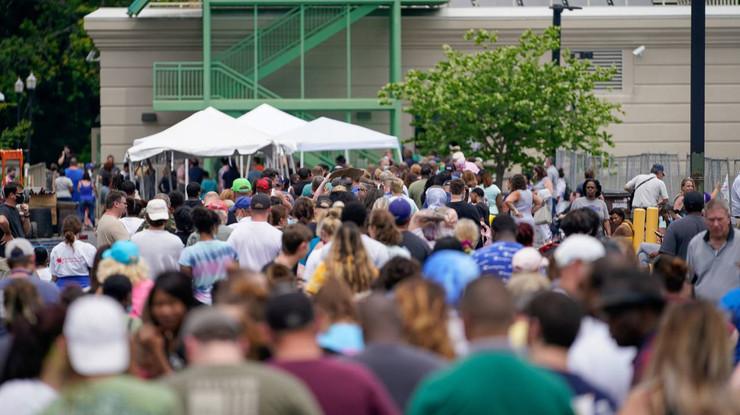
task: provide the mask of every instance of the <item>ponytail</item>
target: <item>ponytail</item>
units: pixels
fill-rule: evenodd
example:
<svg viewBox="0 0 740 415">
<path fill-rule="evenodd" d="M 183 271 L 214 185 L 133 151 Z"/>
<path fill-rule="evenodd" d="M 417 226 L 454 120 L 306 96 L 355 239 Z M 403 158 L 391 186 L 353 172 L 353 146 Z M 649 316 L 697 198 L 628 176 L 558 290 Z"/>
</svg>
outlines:
<svg viewBox="0 0 740 415">
<path fill-rule="evenodd" d="M 80 219 L 76 215 L 71 215 L 64 218 L 62 229 L 65 241 L 72 248 L 78 234 L 81 232 L 82 226 Z"/>
</svg>

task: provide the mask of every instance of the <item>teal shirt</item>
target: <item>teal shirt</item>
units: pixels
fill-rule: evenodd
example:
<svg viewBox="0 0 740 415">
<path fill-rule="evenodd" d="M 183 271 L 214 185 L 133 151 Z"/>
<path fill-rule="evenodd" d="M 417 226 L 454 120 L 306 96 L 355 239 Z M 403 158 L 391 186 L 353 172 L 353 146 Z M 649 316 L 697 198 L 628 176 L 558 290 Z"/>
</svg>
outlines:
<svg viewBox="0 0 740 415">
<path fill-rule="evenodd" d="M 575 414 L 571 405 L 571 391 L 563 381 L 548 373 L 531 365 L 512 353 L 503 351 L 483 351 L 472 355 L 450 368 L 429 377 L 418 387 L 407 408 L 406 415 L 480 415 L 485 414 L 520 415 L 570 415 Z"/>
</svg>

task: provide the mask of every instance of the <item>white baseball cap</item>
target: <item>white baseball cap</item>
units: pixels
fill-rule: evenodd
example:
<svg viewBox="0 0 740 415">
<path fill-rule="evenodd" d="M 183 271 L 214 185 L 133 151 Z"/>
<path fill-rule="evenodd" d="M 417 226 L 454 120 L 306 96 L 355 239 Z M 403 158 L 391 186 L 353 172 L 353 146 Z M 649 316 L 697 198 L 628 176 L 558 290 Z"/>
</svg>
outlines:
<svg viewBox="0 0 740 415">
<path fill-rule="evenodd" d="M 582 234 L 574 234 L 565 239 L 558 247 L 555 252 L 554 258 L 558 267 L 564 267 L 575 261 L 589 262 L 593 262 L 605 256 L 606 252 L 602 243 L 597 238 Z"/>
<path fill-rule="evenodd" d="M 66 341 L 69 358 L 72 367 L 78 374 L 86 376 L 121 374 L 129 367 L 130 357 L 129 344 L 125 313 L 122 306 L 109 297 L 88 295 L 74 301 L 68 310 L 63 331 Z"/>
<path fill-rule="evenodd" d="M 514 272 L 536 272 L 546 267 L 548 263 L 547 259 L 543 258 L 539 251 L 531 247 L 520 249 L 512 258 L 512 265 Z"/>
<path fill-rule="evenodd" d="M 155 221 L 165 220 L 169 219 L 169 214 L 166 202 L 160 199 L 151 199 L 147 204 L 146 209 L 146 213 L 150 220 Z"/>
</svg>

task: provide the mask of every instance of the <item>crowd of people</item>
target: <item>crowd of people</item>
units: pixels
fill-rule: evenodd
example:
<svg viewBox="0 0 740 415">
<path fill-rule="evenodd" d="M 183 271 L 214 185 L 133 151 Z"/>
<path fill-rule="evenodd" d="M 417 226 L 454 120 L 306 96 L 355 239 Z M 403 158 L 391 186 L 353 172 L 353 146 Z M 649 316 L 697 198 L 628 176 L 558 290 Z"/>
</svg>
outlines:
<svg viewBox="0 0 740 415">
<path fill-rule="evenodd" d="M 302 167 L 289 177 L 259 164 L 243 178 L 228 159 L 212 176 L 193 159 L 188 183 L 169 170 L 149 198 L 113 164 L 112 156 L 98 174 L 104 189 L 93 189 L 104 209 L 98 218 L 85 203 L 80 216 L 66 216 L 59 227 L 64 239 L 49 252 L 25 239 L 30 224 L 21 185 L 7 181 L 0 213 L 3 252 L 8 270 L 0 281 L 2 296 L 0 335 L 0 412 L 12 414 L 413 414 L 740 414 L 740 348 L 737 329 L 740 322 L 740 175 L 733 185 L 729 199 L 696 192 L 693 180 L 682 184 L 682 192 L 670 204 L 660 164 L 625 184 L 633 207 L 666 207 L 661 243 L 635 251 L 629 209 L 609 208 L 591 171 L 582 183 L 569 184 L 550 158 L 527 174 L 514 174 L 500 188 L 480 161 L 453 150 L 449 156 L 420 158 L 407 153 L 401 164 L 386 156 L 366 170 L 351 168 L 340 155 L 333 166 Z M 55 182 L 58 196 L 78 192 L 82 202 L 91 178 L 62 172 Z M 76 160 L 62 152 L 59 164 L 75 171 Z M 84 227 L 94 224 L 95 246 L 82 237 Z"/>
</svg>

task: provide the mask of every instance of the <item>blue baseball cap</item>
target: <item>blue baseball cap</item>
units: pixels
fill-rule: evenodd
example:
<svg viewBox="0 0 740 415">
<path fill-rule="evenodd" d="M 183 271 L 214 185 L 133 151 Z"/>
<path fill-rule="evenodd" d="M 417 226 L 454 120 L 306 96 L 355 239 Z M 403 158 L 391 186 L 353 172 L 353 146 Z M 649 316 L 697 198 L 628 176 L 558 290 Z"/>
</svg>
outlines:
<svg viewBox="0 0 740 415">
<path fill-rule="evenodd" d="M 405 223 L 411 216 L 412 209 L 408 201 L 404 199 L 399 197 L 394 200 L 389 204 L 388 208 L 391 214 L 394 216 L 396 225 L 400 225 Z"/>
<path fill-rule="evenodd" d="M 460 251 L 446 250 L 442 250 L 433 254 L 425 263 L 423 269 L 423 273 L 424 277 L 441 285 L 446 290 L 446 301 L 449 305 L 456 306 L 460 299 L 467 284 L 474 280 L 480 276 L 480 269 L 477 263 L 468 255 Z"/>
<path fill-rule="evenodd" d="M 232 212 L 236 211 L 238 209 L 249 209 L 251 205 L 251 198 L 247 196 L 245 196 L 237 199 L 236 201 L 229 210 Z"/>
<path fill-rule="evenodd" d="M 138 246 L 134 243 L 130 241 L 117 241 L 107 250 L 103 253 L 102 258 L 105 259 L 112 259 L 124 265 L 136 264 L 139 260 L 140 252 Z"/>
</svg>

